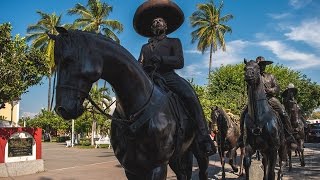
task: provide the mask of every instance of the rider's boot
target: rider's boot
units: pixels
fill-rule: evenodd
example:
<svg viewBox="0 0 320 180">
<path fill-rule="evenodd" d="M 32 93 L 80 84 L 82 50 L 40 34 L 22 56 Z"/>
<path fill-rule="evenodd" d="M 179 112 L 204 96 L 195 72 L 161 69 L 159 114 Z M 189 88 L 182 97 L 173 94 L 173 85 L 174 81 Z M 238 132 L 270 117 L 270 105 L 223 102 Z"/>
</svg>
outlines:
<svg viewBox="0 0 320 180">
<path fill-rule="evenodd" d="M 284 112 L 281 114 L 281 118 L 284 125 L 284 127 L 286 139 L 287 142 L 291 144 L 290 145 L 292 149 L 296 149 L 297 147 L 297 143 L 293 135 L 293 129 L 290 122 L 289 118 L 286 112 Z"/>
</svg>

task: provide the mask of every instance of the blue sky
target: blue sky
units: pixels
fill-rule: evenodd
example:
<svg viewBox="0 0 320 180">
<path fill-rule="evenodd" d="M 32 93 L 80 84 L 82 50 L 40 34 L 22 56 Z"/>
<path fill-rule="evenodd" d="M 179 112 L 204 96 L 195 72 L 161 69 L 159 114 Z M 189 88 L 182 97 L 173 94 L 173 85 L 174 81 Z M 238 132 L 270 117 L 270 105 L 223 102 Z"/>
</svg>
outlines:
<svg viewBox="0 0 320 180">
<path fill-rule="evenodd" d="M 314 0 L 225 0 L 222 14 L 226 14 L 230 13 L 234 15 L 234 19 L 230 20 L 228 24 L 232 27 L 232 33 L 225 36 L 227 47 L 227 51 L 223 52 L 219 49 L 213 56 L 213 67 L 218 67 L 222 64 L 234 64 L 242 62 L 243 58 L 252 59 L 260 55 L 279 64 L 290 67 L 292 69 L 300 71 L 308 76 L 311 80 L 320 84 L 320 13 L 320 1 Z M 35 23 L 40 19 L 36 11 L 39 10 L 49 13 L 63 14 L 62 23 L 71 23 L 77 16 L 66 16 L 66 11 L 74 6 L 76 3 L 87 4 L 87 0 L 22 0 L 6 0 L 1 2 L 0 11 L 0 23 L 9 22 L 13 25 L 13 35 L 18 34 L 25 37 L 27 26 Z M 181 38 L 183 46 L 185 59 L 185 67 L 177 73 L 188 79 L 193 78 L 196 84 L 202 85 L 207 82 L 207 76 L 209 55 L 208 52 L 202 54 L 196 50 L 196 44 L 192 44 L 190 34 L 192 30 L 189 19 L 190 15 L 196 10 L 196 4 L 207 2 L 206 0 L 175 0 L 185 14 L 186 19 L 183 25 L 175 32 L 168 36 Z M 136 9 L 144 0 L 101 0 L 113 6 L 113 11 L 108 18 L 118 20 L 124 24 L 124 32 L 118 35 L 121 41 L 121 44 L 125 47 L 137 58 L 140 52 L 141 45 L 147 42 L 147 39 L 137 34 L 134 30 L 132 24 L 133 15 Z M 47 79 L 43 78 L 43 84 L 29 88 L 27 93 L 22 96 L 20 107 L 22 116 L 34 115 L 47 106 Z M 217 4 L 221 1 L 213 0 Z"/>
</svg>

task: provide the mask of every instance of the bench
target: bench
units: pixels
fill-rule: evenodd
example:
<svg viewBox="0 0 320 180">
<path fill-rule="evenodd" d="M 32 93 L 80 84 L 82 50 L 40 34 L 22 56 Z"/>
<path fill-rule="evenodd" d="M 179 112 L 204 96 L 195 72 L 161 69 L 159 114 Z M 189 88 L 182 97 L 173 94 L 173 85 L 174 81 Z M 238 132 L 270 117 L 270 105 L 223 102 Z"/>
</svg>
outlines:
<svg viewBox="0 0 320 180">
<path fill-rule="evenodd" d="M 110 145 L 108 147 L 109 150 L 111 147 L 110 139 L 107 135 L 107 137 L 99 138 L 99 140 L 97 141 L 95 141 L 95 148 L 101 147 L 99 146 L 102 144 Z"/>
</svg>

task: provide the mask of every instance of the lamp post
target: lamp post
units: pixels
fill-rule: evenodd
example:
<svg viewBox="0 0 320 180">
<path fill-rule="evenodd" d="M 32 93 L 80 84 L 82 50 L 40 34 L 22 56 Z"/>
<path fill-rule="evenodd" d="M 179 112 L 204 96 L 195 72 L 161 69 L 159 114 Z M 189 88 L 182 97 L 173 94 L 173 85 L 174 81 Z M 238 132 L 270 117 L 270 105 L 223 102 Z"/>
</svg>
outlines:
<svg viewBox="0 0 320 180">
<path fill-rule="evenodd" d="M 72 129 L 71 142 L 71 147 L 75 146 L 74 145 L 74 139 L 75 141 L 74 132 L 74 119 L 72 119 Z"/>
</svg>

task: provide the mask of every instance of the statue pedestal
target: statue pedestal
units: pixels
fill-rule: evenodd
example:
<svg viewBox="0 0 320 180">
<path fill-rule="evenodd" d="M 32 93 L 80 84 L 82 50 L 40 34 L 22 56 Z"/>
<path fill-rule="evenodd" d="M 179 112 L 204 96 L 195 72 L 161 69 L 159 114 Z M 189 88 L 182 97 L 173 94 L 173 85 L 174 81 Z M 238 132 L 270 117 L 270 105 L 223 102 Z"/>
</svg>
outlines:
<svg viewBox="0 0 320 180">
<path fill-rule="evenodd" d="M 16 162 L 2 163 L 0 165 L 0 178 L 3 177 L 9 177 L 20 176 L 24 175 L 33 174 L 44 171 L 44 161 L 41 159 L 37 160 L 25 161 Z"/>
<path fill-rule="evenodd" d="M 23 128 L 19 127 L 17 128 L 0 128 L 0 177 L 5 177 L 18 176 L 37 173 L 38 172 L 44 171 L 44 164 L 42 158 L 42 128 Z"/>
</svg>

